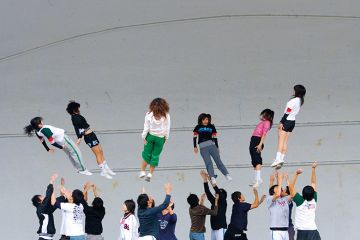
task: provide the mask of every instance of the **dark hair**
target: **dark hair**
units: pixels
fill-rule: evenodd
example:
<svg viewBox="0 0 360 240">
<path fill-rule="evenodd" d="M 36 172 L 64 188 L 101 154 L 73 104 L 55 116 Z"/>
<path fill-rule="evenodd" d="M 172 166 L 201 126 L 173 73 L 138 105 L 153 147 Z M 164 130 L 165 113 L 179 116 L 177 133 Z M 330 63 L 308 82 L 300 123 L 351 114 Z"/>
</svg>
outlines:
<svg viewBox="0 0 360 240">
<path fill-rule="evenodd" d="M 314 199 L 315 190 L 314 189 L 312 186 L 305 186 L 302 191 L 302 195 L 305 200 L 310 201 L 313 199 Z"/>
<path fill-rule="evenodd" d="M 197 195 L 195 194 L 191 194 L 187 197 L 187 201 L 190 206 L 190 208 L 193 208 L 199 205 L 199 199 Z"/>
<path fill-rule="evenodd" d="M 126 200 L 124 203 L 128 211 L 133 214 L 135 213 L 136 204 L 135 203 L 131 198 L 130 200 Z"/>
<path fill-rule="evenodd" d="M 270 121 L 270 127 L 272 127 L 273 123 L 274 113 L 275 112 L 270 109 L 265 109 L 260 113 L 261 117 L 262 115 L 264 119 Z"/>
<path fill-rule="evenodd" d="M 33 206 L 37 208 L 40 204 L 41 203 L 40 198 L 41 195 L 34 195 L 31 199 Z"/>
<path fill-rule="evenodd" d="M 72 194 L 73 202 L 74 204 L 79 205 L 83 200 L 84 202 L 84 195 L 82 191 L 78 189 L 74 189 L 76 190 L 73 190 Z"/>
<path fill-rule="evenodd" d="M 42 117 L 36 117 L 32 119 L 31 118 L 30 125 L 28 125 L 24 127 L 24 133 L 28 135 L 29 136 L 33 136 L 35 130 L 40 130 L 39 125 L 43 119 Z"/>
<path fill-rule="evenodd" d="M 211 123 L 211 115 L 206 113 L 201 113 L 198 117 L 198 125 L 201 125 L 203 120 L 207 118 L 208 118 L 209 122 L 210 125 Z"/>
<path fill-rule="evenodd" d="M 234 203 L 235 203 L 239 202 L 239 198 L 241 198 L 241 192 L 237 191 L 236 191 L 232 193 L 231 197 Z"/>
<path fill-rule="evenodd" d="M 74 101 L 70 101 L 68 105 L 67 106 L 66 111 L 71 115 L 75 114 L 79 111 L 80 105 L 80 104 Z"/>
<path fill-rule="evenodd" d="M 146 209 L 148 206 L 149 196 L 146 194 L 140 194 L 138 197 L 137 202 L 139 210 L 140 209 Z"/>
<path fill-rule="evenodd" d="M 173 205 L 171 207 L 172 210 L 174 210 L 175 206 L 174 202 Z"/>
<path fill-rule="evenodd" d="M 156 98 L 152 100 L 149 106 L 149 112 L 152 112 L 154 116 L 155 117 L 166 117 L 169 112 L 169 105 L 165 99 L 161 98 Z"/>
<path fill-rule="evenodd" d="M 294 88 L 294 93 L 295 91 L 294 98 L 299 97 L 301 100 L 301 105 L 305 104 L 304 103 L 304 98 L 306 94 L 306 90 L 304 86 L 302 85 L 295 85 Z"/>
<path fill-rule="evenodd" d="M 278 185 L 274 185 L 270 187 L 269 191 L 269 195 L 272 196 L 275 194 L 275 187 L 279 186 Z"/>
<path fill-rule="evenodd" d="M 103 203 L 104 204 L 102 199 L 99 197 L 95 197 L 92 203 L 93 208 L 96 209 L 104 209 Z"/>
</svg>

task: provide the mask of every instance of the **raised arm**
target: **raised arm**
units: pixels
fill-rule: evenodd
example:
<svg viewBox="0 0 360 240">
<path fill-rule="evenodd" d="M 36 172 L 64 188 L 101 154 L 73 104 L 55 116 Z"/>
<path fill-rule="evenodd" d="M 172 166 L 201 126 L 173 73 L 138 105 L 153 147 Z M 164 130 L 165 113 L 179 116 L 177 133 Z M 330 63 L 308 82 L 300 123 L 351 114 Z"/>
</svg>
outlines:
<svg viewBox="0 0 360 240">
<path fill-rule="evenodd" d="M 291 197 L 294 197 L 296 194 L 295 186 L 297 179 L 297 178 L 301 173 L 302 175 L 303 170 L 301 169 L 297 169 L 295 173 L 289 186 L 290 193 Z"/>
<path fill-rule="evenodd" d="M 160 212 L 168 207 L 171 199 L 172 186 L 170 183 L 166 183 L 164 187 L 166 195 L 166 196 L 163 203 L 160 205 L 156 207 L 148 209 L 149 213 L 151 214 Z"/>
<path fill-rule="evenodd" d="M 269 189 L 270 188 L 274 185 L 275 179 L 276 177 L 277 179 L 277 173 L 276 172 L 270 175 L 269 185 Z"/>
<path fill-rule="evenodd" d="M 91 186 L 91 183 L 90 182 L 86 182 L 83 187 L 83 191 L 84 199 L 87 203 L 88 200 L 88 192 Z"/>
<path fill-rule="evenodd" d="M 315 161 L 312 165 L 312 171 L 311 184 L 315 192 L 316 190 L 316 172 L 317 162 Z"/>
<path fill-rule="evenodd" d="M 277 181 L 278 185 L 276 189 L 276 191 L 273 196 L 273 199 L 271 200 L 275 201 L 277 201 L 275 200 L 281 197 L 282 182 L 284 177 L 284 174 L 280 172 L 277 175 Z"/>
<path fill-rule="evenodd" d="M 213 205 L 215 201 L 215 199 L 211 192 L 210 191 L 208 183 L 208 174 L 203 170 L 201 170 L 200 174 L 203 180 L 204 186 L 204 190 L 207 197 L 211 204 Z"/>
<path fill-rule="evenodd" d="M 53 174 L 50 179 L 49 184 L 50 188 L 49 190 L 49 186 L 46 193 L 46 196 L 50 201 L 51 206 L 54 206 L 56 201 L 54 190 L 54 189 L 53 185 L 58 176 L 58 174 Z"/>
<path fill-rule="evenodd" d="M 254 201 L 251 205 L 250 209 L 253 209 L 258 207 L 259 205 L 259 199 L 258 192 L 256 188 L 253 188 L 254 195 L 255 197 Z"/>
</svg>

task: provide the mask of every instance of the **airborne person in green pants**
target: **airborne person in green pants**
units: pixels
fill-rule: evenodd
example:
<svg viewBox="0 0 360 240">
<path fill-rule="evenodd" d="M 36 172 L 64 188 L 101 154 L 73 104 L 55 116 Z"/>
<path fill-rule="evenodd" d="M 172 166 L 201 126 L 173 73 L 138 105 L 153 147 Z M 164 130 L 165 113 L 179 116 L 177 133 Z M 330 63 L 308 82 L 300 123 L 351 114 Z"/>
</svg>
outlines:
<svg viewBox="0 0 360 240">
<path fill-rule="evenodd" d="M 145 115 L 144 129 L 142 135 L 144 142 L 144 149 L 142 155 L 143 160 L 141 166 L 141 170 L 139 178 L 143 178 L 146 176 L 145 180 L 150 182 L 153 173 L 159 162 L 159 157 L 162 151 L 163 147 L 165 143 L 169 137 L 170 127 L 170 123 L 169 106 L 165 99 L 160 98 L 156 98 L 150 103 L 149 110 Z M 149 163 L 150 167 L 150 172 L 146 175 L 145 169 Z"/>
</svg>

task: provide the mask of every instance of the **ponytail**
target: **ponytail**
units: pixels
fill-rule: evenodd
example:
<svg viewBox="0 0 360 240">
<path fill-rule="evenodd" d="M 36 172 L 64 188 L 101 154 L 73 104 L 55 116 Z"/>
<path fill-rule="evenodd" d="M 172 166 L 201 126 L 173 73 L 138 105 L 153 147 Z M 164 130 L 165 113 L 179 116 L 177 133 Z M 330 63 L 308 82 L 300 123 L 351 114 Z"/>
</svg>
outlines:
<svg viewBox="0 0 360 240">
<path fill-rule="evenodd" d="M 30 137 L 34 135 L 34 131 L 40 129 L 39 126 L 42 123 L 40 122 L 44 119 L 41 117 L 37 117 L 33 118 L 30 122 L 30 124 L 24 127 L 24 133 Z"/>
<path fill-rule="evenodd" d="M 294 93 L 295 91 L 294 98 L 298 97 L 299 99 L 300 97 L 301 103 L 301 107 L 304 103 L 304 99 L 306 92 L 306 88 L 302 85 L 295 85 L 294 88 Z"/>
</svg>

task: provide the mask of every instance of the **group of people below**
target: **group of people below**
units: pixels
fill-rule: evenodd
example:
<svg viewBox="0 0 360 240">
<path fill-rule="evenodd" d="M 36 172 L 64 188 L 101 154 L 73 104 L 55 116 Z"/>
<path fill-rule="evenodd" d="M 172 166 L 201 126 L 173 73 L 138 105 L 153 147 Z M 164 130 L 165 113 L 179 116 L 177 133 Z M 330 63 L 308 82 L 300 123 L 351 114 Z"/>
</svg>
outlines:
<svg viewBox="0 0 360 240">
<path fill-rule="evenodd" d="M 298 168 L 290 181 L 288 174 L 278 171 L 270 176 L 269 187 L 269 195 L 259 198 L 257 188 L 253 187 L 254 198 L 253 202 L 247 202 L 243 193 L 236 191 L 231 194 L 231 199 L 233 203 L 230 221 L 228 225 L 226 214 L 227 210 L 227 191 L 210 182 L 211 178 L 206 171 L 202 170 L 200 174 L 203 180 L 204 193 L 200 197 L 192 192 L 186 199 L 189 205 L 190 227 L 189 240 L 205 240 L 205 230 L 206 216 L 210 214 L 211 240 L 246 240 L 248 227 L 248 212 L 253 209 L 258 208 L 264 201 L 269 211 L 269 227 L 271 240 L 294 240 L 296 231 L 297 240 L 321 240 L 315 221 L 315 216 L 317 205 L 316 178 L 316 171 L 317 163 L 313 162 L 312 167 L 311 185 L 305 186 L 300 194 L 295 189 L 297 178 L 304 171 Z M 51 178 L 45 196 L 35 194 L 32 199 L 40 225 L 38 230 L 39 240 L 52 240 L 56 232 L 53 214 L 56 209 L 60 209 L 62 214 L 60 240 L 103 240 L 102 234 L 103 230 L 102 221 L 105 216 L 105 209 L 103 200 L 98 196 L 96 185 L 88 183 L 84 184 L 83 190 L 76 189 L 72 191 L 65 188 L 65 180 L 61 178 L 60 191 L 60 196 L 55 197 L 54 188 L 54 183 L 58 176 L 54 174 Z M 124 215 L 121 219 L 119 225 L 120 231 L 118 240 L 177 240 L 175 233 L 177 216 L 174 212 L 174 202 L 171 197 L 172 185 L 168 183 L 164 186 L 165 198 L 162 204 L 156 207 L 153 197 L 143 191 L 137 198 L 137 204 L 132 199 L 124 201 L 122 208 Z M 92 190 L 94 197 L 92 204 L 88 204 L 88 193 Z M 294 202 L 296 207 L 294 225 L 291 215 Z M 211 205 L 210 209 L 205 206 L 206 197 Z M 209 182 L 215 192 L 214 194 L 210 191 Z M 137 205 L 137 215 L 135 214 Z"/>
</svg>

